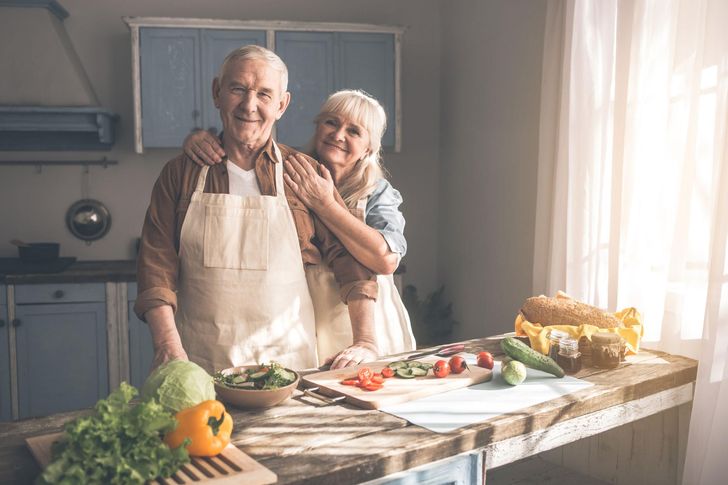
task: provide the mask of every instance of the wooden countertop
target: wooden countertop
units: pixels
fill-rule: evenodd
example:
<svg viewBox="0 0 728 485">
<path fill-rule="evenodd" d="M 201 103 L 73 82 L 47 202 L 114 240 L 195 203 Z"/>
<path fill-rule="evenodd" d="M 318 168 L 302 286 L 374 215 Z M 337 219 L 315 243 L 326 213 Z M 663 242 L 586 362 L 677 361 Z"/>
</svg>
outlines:
<svg viewBox="0 0 728 485">
<path fill-rule="evenodd" d="M 131 282 L 136 281 L 136 260 L 110 260 L 106 261 L 77 261 L 73 263 L 64 270 L 56 273 L 44 273 L 0 274 L 0 283 L 11 284 L 29 284 L 107 282 Z"/>
<path fill-rule="evenodd" d="M 576 376 L 596 384 L 590 388 L 510 414 L 504 415 L 445 434 L 435 433 L 383 412 L 359 409 L 348 405 L 325 405 L 298 392 L 287 403 L 265 411 L 230 411 L 235 421 L 233 443 L 277 474 L 280 484 L 341 484 L 363 482 L 474 450 L 494 454 L 498 446 L 559 427 L 565 423 L 574 423 L 585 432 L 591 425 L 584 419 L 657 397 L 662 408 L 674 405 L 666 395 L 678 393 L 683 402 L 692 400 L 692 391 L 697 372 L 697 361 L 656 351 L 644 351 L 612 370 L 585 368 Z M 24 443 L 26 437 L 60 430 L 63 423 L 77 416 L 77 412 L 12 423 L 0 423 L 0 483 L 29 483 L 41 472 Z M 497 338 L 466 341 L 468 351 L 488 350 L 500 355 Z M 652 412 L 637 404 L 643 414 Z M 620 420 L 622 412 L 610 412 Z"/>
</svg>

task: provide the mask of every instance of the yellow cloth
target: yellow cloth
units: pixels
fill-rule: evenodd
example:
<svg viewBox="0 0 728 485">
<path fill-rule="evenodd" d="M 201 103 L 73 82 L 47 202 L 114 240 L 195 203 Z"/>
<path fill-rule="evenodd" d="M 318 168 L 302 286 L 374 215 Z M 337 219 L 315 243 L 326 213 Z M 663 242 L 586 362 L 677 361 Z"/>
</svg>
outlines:
<svg viewBox="0 0 728 485">
<path fill-rule="evenodd" d="M 591 335 L 597 332 L 610 332 L 619 334 L 625 341 L 628 354 L 636 354 L 639 350 L 640 341 L 644 331 L 642 316 L 635 308 L 631 307 L 621 310 L 613 315 L 622 322 L 622 326 L 607 329 L 588 324 L 576 325 L 552 325 L 545 327 L 538 323 L 529 322 L 519 313 L 515 321 L 515 333 L 520 336 L 528 336 L 532 348 L 544 354 L 548 354 L 550 344 L 547 337 L 551 329 L 557 329 L 565 332 L 575 339 L 585 336 L 591 340 Z"/>
</svg>

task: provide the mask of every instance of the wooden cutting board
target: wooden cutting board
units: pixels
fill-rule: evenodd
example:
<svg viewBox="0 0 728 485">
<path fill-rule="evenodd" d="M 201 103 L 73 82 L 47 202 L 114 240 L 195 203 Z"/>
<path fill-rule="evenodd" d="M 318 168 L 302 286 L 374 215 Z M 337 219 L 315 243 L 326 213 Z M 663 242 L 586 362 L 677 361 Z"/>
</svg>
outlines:
<svg viewBox="0 0 728 485">
<path fill-rule="evenodd" d="M 220 455 L 210 458 L 203 458 L 191 457 L 191 462 L 185 465 L 168 479 L 150 482 L 152 484 L 174 484 L 207 483 L 222 484 L 244 483 L 248 485 L 262 485 L 273 484 L 277 482 L 277 475 L 231 444 L 229 444 Z M 44 468 L 51 462 L 51 445 L 61 437 L 63 433 L 54 433 L 27 438 L 26 442 L 37 462 Z"/>
<path fill-rule="evenodd" d="M 368 409 L 378 409 L 385 406 L 396 404 L 488 381 L 493 377 L 490 370 L 472 365 L 469 369 L 460 374 L 451 374 L 445 378 L 437 378 L 433 374 L 431 369 L 426 376 L 409 379 L 394 377 L 385 379 L 383 388 L 376 391 L 368 391 L 352 386 L 341 385 L 342 380 L 356 376 L 358 369 L 369 366 L 374 372 L 379 372 L 392 360 L 374 362 L 344 369 L 326 371 L 302 376 L 304 388 L 319 388 L 316 392 L 329 396 L 344 396 L 346 401 L 356 406 Z M 423 362 L 433 363 L 443 358 L 435 357 L 425 357 L 416 360 Z"/>
</svg>

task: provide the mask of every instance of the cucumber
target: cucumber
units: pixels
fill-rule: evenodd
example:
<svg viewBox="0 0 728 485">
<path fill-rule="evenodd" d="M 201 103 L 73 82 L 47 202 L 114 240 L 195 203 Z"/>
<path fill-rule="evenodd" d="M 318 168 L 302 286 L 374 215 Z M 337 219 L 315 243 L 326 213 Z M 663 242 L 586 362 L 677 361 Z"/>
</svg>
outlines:
<svg viewBox="0 0 728 485">
<path fill-rule="evenodd" d="M 396 361 L 389 364 L 388 363 L 388 367 L 393 369 L 395 370 L 401 368 L 405 368 L 410 367 L 408 363 L 404 361 Z"/>
<path fill-rule="evenodd" d="M 512 337 L 506 337 L 500 343 L 502 350 L 511 358 L 522 363 L 528 367 L 546 372 L 560 378 L 564 377 L 565 374 L 562 368 L 551 358 L 531 348 L 522 342 Z"/>
<path fill-rule="evenodd" d="M 408 369 L 411 374 L 417 377 L 427 375 L 428 371 L 425 369 L 421 367 L 412 367 Z"/>
<path fill-rule="evenodd" d="M 397 368 L 395 372 L 396 372 L 397 377 L 408 379 L 416 378 L 416 374 L 412 373 L 413 368 Z"/>
<path fill-rule="evenodd" d="M 249 378 L 252 380 L 258 380 L 263 378 L 268 375 L 269 371 L 260 371 L 250 374 Z"/>
</svg>

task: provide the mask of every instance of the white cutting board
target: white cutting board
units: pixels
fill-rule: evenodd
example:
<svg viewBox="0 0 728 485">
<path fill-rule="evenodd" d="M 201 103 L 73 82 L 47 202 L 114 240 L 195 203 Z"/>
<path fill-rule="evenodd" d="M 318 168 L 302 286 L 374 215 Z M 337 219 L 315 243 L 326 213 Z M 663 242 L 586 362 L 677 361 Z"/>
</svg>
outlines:
<svg viewBox="0 0 728 485">
<path fill-rule="evenodd" d="M 492 380 L 473 386 L 390 406 L 383 406 L 380 410 L 404 419 L 412 423 L 440 433 L 449 432 L 462 427 L 481 422 L 563 396 L 593 386 L 593 383 L 567 376 L 560 379 L 544 372 L 528 369 L 528 376 L 522 384 L 513 387 L 504 381 L 500 372 L 500 362 L 495 362 Z M 466 360 L 470 361 L 474 360 L 474 356 L 468 356 Z"/>
</svg>

